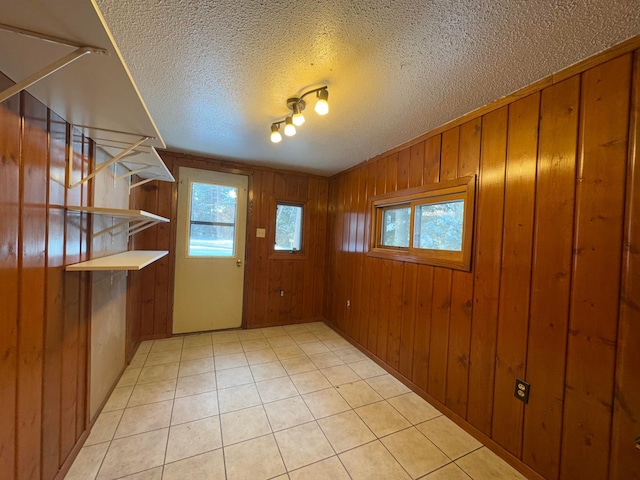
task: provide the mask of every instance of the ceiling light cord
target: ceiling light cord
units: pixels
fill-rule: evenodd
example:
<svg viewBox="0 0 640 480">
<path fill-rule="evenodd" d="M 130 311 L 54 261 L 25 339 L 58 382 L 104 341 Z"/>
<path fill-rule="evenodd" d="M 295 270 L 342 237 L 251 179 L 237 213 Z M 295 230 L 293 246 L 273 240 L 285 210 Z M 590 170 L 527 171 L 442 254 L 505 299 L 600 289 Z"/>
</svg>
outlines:
<svg viewBox="0 0 640 480">
<path fill-rule="evenodd" d="M 317 100 L 314 110 L 320 115 L 325 115 L 329 112 L 328 97 L 328 87 L 324 86 L 306 92 L 299 97 L 294 97 L 287 99 L 287 106 L 292 112 L 282 120 L 272 123 L 271 128 L 271 141 L 278 144 L 282 139 L 280 132 L 280 125 L 285 123 L 284 134 L 287 136 L 293 136 L 296 132 L 296 127 L 299 127 L 305 123 L 305 119 L 302 112 L 306 106 L 305 97 L 311 94 L 316 93 Z"/>
</svg>

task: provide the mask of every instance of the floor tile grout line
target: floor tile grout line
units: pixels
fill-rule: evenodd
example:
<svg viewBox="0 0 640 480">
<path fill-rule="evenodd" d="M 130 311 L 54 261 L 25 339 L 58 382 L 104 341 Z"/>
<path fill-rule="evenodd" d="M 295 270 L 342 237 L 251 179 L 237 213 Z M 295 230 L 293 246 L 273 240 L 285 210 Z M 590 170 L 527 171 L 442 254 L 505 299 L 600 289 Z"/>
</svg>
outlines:
<svg viewBox="0 0 640 480">
<path fill-rule="evenodd" d="M 332 415 L 328 415 L 323 417 L 316 418 L 316 416 L 312 414 L 314 419 L 308 422 L 304 422 L 299 425 L 303 425 L 307 423 L 315 422 L 319 426 L 320 426 L 318 421 L 327 418 L 351 411 L 355 411 L 355 410 L 342 394 L 337 387 L 347 384 L 354 383 L 359 381 L 363 381 L 374 391 L 381 397 L 381 400 L 368 404 L 362 406 L 370 405 L 384 401 L 386 402 L 397 411 L 398 410 L 389 403 L 388 400 L 405 395 L 410 392 L 401 393 L 385 397 L 381 395 L 379 390 L 373 387 L 369 382 L 372 378 L 375 378 L 387 374 L 388 372 L 383 371 L 378 375 L 374 375 L 370 377 L 364 378 L 358 374 L 354 372 L 361 380 L 356 380 L 349 382 L 342 383 L 338 385 L 334 385 L 326 374 L 326 373 L 321 370 L 326 370 L 332 368 L 342 366 L 346 366 L 353 371 L 353 370 L 349 365 L 362 361 L 370 360 L 368 358 L 364 357 L 352 359 L 352 360 L 348 362 L 344 360 L 335 353 L 344 350 L 349 349 L 349 348 L 353 349 L 352 345 L 339 346 L 337 349 L 333 342 L 340 339 L 344 340 L 342 337 L 338 336 L 333 338 L 328 338 L 324 340 L 318 339 L 319 342 L 325 346 L 329 350 L 323 354 L 331 354 L 339 359 L 341 363 L 336 365 L 332 365 L 321 368 L 315 363 L 311 357 L 316 354 L 319 357 L 322 353 L 313 354 L 309 355 L 306 351 L 302 350 L 304 354 L 298 357 L 284 358 L 278 357 L 278 360 L 274 362 L 265 362 L 254 364 L 253 365 L 248 363 L 243 366 L 249 368 L 249 371 L 252 381 L 243 385 L 253 385 L 255 386 L 258 382 L 255 377 L 254 373 L 251 367 L 268 363 L 279 363 L 283 368 L 282 362 L 288 360 L 295 358 L 303 358 L 306 360 L 311 362 L 316 367 L 312 370 L 295 373 L 292 374 L 293 370 L 285 370 L 285 375 L 282 377 L 274 377 L 274 379 L 279 378 L 287 377 L 292 383 L 297 394 L 292 397 L 287 397 L 283 399 L 279 399 L 268 402 L 264 402 L 261 395 L 259 395 L 260 401 L 260 406 L 262 406 L 263 411 L 266 416 L 265 405 L 266 405 L 290 398 L 298 397 L 302 398 L 304 404 L 309 410 L 309 406 L 303 395 L 307 395 L 325 390 L 332 388 L 337 391 L 340 397 L 346 402 L 349 407 L 349 410 L 342 412 L 337 412 Z M 292 377 L 296 375 L 302 375 L 306 373 L 316 372 L 314 371 L 318 371 L 322 377 L 329 382 L 330 386 L 317 390 L 313 390 L 309 392 L 302 394 L 300 390 L 297 385 L 293 382 Z M 136 367 L 140 368 L 134 385 L 124 385 L 117 388 L 125 388 L 130 387 L 131 391 L 127 400 L 124 411 L 129 408 L 129 403 L 135 389 L 138 385 L 146 385 L 151 384 L 156 382 L 139 383 L 139 378 L 141 374 L 142 370 L 146 364 L 148 357 L 151 353 L 164 353 L 165 351 L 156 352 L 152 352 L 153 344 L 152 344 L 147 351 L 145 361 L 142 367 Z M 175 403 L 174 403 L 177 398 L 177 384 L 181 378 L 185 378 L 202 374 L 207 373 L 213 373 L 215 376 L 219 371 L 228 370 L 229 368 L 218 370 L 214 364 L 214 368 L 213 372 L 205 372 L 195 373 L 191 375 L 167 379 L 175 381 L 175 386 L 173 394 L 172 405 L 172 409 L 171 418 L 173 415 L 173 410 Z M 398 411 L 399 414 L 409 422 L 410 426 L 407 427 L 396 432 L 391 433 L 382 437 L 378 437 L 378 436 L 374 434 L 377 440 L 401 431 L 410 429 L 411 428 L 417 428 L 417 425 L 424 423 L 439 417 L 440 415 L 436 417 L 414 424 L 404 415 Z M 206 392 L 201 392 L 194 394 L 185 396 L 179 398 L 186 398 L 204 393 L 208 393 L 214 391 L 216 392 L 216 396 L 219 404 L 219 392 L 225 389 L 215 388 L 217 389 L 210 390 Z M 287 334 L 291 339 L 293 335 L 301 334 L 302 332 L 291 334 L 285 329 L 285 334 L 276 336 L 267 337 L 263 337 L 264 339 L 283 337 Z M 484 446 L 482 445 L 464 455 L 463 455 L 454 461 L 453 459 L 451 463 L 461 459 L 477 450 L 481 449 Z M 275 433 L 269 417 L 267 415 L 267 420 L 269 423 L 271 431 L 271 435 L 275 437 Z M 333 452 L 340 459 L 338 454 L 332 444 L 329 442 Z M 152 402 L 145 404 L 136 405 L 135 407 L 149 404 L 158 403 L 165 400 L 160 400 L 157 402 Z M 418 430 L 421 434 L 426 439 L 431 443 L 433 443 L 425 434 Z M 228 413 L 256 407 L 254 406 L 250 407 L 246 407 L 242 409 L 234 410 Z M 295 343 L 297 348 L 301 348 L 302 343 L 299 343 L 293 339 Z M 270 346 L 268 349 L 272 351 L 276 348 L 280 347 L 275 347 L 268 342 Z M 328 442 L 328 439 L 322 427 L 320 427 L 324 437 Z M 237 353 L 241 353 L 247 361 L 246 357 L 247 351 L 243 351 Z M 116 432 L 119 425 L 122 420 L 122 415 L 116 427 Z M 176 424 L 175 426 L 185 424 L 191 422 L 184 422 L 180 424 Z M 168 447 L 165 447 L 165 459 L 166 457 Z M 242 344 L 242 339 L 238 336 L 238 341 Z M 323 459 L 308 465 L 320 462 L 327 459 Z M 309 333 L 310 333 L 315 335 L 313 331 L 307 329 Z M 181 359 L 179 363 L 183 363 L 182 355 L 181 351 Z M 218 417 L 222 415 L 218 408 Z M 186 359 L 183 361 L 196 360 L 198 359 Z M 109 443 L 108 448 L 112 447 L 111 446 L 112 439 Z M 237 385 L 233 385 L 225 388 L 232 388 Z M 107 455 L 106 453 L 101 462 L 103 462 Z M 169 425 L 169 433 L 170 429 L 175 425 Z M 181 347 L 184 351 L 184 342 L 182 342 L 183 346 Z M 211 417 L 212 416 L 208 416 L 198 420 Z M 165 380 L 157 380 L 158 383 Z M 395 456 L 389 452 L 392 456 L 395 460 Z M 266 379 L 262 381 L 273 380 L 271 379 Z M 226 463 L 225 465 L 225 476 L 226 474 Z M 159 365 L 167 365 L 164 363 L 162 364 L 156 364 Z M 154 431 L 160 429 L 155 429 L 148 432 Z M 350 450 L 345 450 L 346 451 L 340 454 L 345 453 Z M 283 429 L 279 431 L 284 431 L 288 429 Z M 279 449 L 280 454 L 282 460 L 282 455 Z M 361 417 L 359 415 L 358 417 L 362 421 Z M 439 449 L 436 444 L 436 448 L 441 451 L 440 449 Z M 287 346 L 295 346 L 293 345 L 284 345 Z M 444 455 L 451 460 L 446 454 Z M 216 388 L 218 385 L 216 380 L 216 382 Z M 297 426 L 295 426 L 287 428 L 293 428 Z M 224 444 L 221 448 L 225 449 L 224 448 Z M 223 451 L 223 459 L 224 457 L 224 450 Z M 102 468 L 102 463 L 99 468 Z M 268 350 L 266 348 L 261 350 Z M 169 436 L 168 434 L 167 441 L 168 441 Z M 229 367 L 232 368 L 238 368 L 236 367 Z M 365 424 L 370 431 L 369 427 Z M 139 432 L 142 433 L 148 433 L 146 432 Z M 310 341 L 305 343 L 311 343 Z M 140 355 L 137 352 L 136 355 Z M 213 356 L 215 359 L 215 353 Z M 201 358 L 207 358 L 206 356 Z M 227 343 L 232 343 L 230 342 L 224 342 Z M 149 365 L 152 366 L 157 366 L 155 365 Z M 126 437 L 120 437 L 123 438 L 128 438 Z M 137 434 L 133 434 L 132 436 Z"/>
</svg>

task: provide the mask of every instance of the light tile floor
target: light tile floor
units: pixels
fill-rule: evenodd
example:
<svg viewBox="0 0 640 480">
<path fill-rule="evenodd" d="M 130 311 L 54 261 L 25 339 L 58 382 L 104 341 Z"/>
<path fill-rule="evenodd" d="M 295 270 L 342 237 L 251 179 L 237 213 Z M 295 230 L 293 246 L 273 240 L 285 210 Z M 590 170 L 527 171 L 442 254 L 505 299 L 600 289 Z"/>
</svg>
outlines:
<svg viewBox="0 0 640 480">
<path fill-rule="evenodd" d="M 142 343 L 99 417 L 65 480 L 171 480 L 364 479 L 409 479 L 448 480 L 523 479 L 520 474 L 325 325 L 321 322 L 290 326 L 183 336 Z"/>
</svg>

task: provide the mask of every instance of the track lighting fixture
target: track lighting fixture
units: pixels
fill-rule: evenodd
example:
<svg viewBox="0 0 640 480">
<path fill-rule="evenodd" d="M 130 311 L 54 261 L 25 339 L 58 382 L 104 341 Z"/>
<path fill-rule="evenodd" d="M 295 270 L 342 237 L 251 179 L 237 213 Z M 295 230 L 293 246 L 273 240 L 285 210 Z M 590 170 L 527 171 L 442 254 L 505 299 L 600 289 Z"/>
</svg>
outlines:
<svg viewBox="0 0 640 480">
<path fill-rule="evenodd" d="M 284 134 L 287 136 L 293 136 L 296 132 L 296 127 L 299 127 L 305 123 L 305 119 L 302 113 L 306 106 L 306 102 L 304 101 L 304 97 L 316 92 L 317 101 L 315 107 L 315 111 L 320 115 L 326 115 L 329 110 L 327 85 L 307 92 L 298 97 L 288 98 L 286 103 L 291 112 L 285 119 L 275 122 L 271 126 L 271 141 L 278 144 L 282 139 L 279 129 L 280 125 L 285 123 Z"/>
</svg>

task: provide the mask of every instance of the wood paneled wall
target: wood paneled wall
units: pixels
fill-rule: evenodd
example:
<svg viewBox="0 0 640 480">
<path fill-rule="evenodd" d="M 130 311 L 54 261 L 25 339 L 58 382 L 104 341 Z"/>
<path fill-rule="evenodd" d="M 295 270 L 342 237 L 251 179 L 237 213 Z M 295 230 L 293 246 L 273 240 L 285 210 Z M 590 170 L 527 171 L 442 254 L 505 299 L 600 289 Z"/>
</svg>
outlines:
<svg viewBox="0 0 640 480">
<path fill-rule="evenodd" d="M 243 316 L 245 327 L 251 328 L 309 321 L 321 318 L 324 300 L 324 277 L 327 219 L 328 180 L 320 177 L 257 167 L 166 151 L 160 154 L 177 180 L 180 166 L 247 175 L 249 179 L 249 200 L 247 226 L 247 242 Z M 173 281 L 177 202 L 177 183 L 151 182 L 134 189 L 131 200 L 132 208 L 139 208 L 170 218 L 172 223 L 155 226 L 136 236 L 133 241 L 135 248 L 169 250 L 170 254 L 141 271 L 132 273 L 129 280 L 130 288 L 128 315 L 130 352 L 139 339 L 156 338 L 172 335 Z M 308 239 L 307 254 L 285 258 L 270 258 L 269 231 L 275 225 L 275 198 L 306 203 L 304 236 Z M 267 228 L 267 238 L 256 238 L 256 228 Z M 279 291 L 284 289 L 285 295 L 281 297 Z"/>
<path fill-rule="evenodd" d="M 89 240 L 87 236 L 89 221 L 86 215 L 65 211 L 65 205 L 88 205 L 89 190 L 86 186 L 70 190 L 65 188 L 66 160 L 71 129 L 65 122 L 32 97 L 24 92 L 0 104 L 0 477 L 19 480 L 60 478 L 84 440 L 88 425 L 87 398 L 90 283 L 87 273 L 65 273 L 64 265 L 87 259 Z M 90 168 L 93 146 L 88 139 L 72 135 L 74 177 Z M 0 90 L 12 84 L 0 74 Z"/>
<path fill-rule="evenodd" d="M 452 127 L 440 130 L 403 149 L 397 149 L 332 178 L 329 187 L 329 251 L 325 318 L 438 406 L 530 476 L 551 479 L 640 479 L 640 452 L 634 448 L 634 440 L 640 433 L 640 306 L 640 185 L 638 171 L 638 111 L 640 103 L 640 54 L 625 54 L 526 94 Z M 472 272 L 378 259 L 366 255 L 370 225 L 367 199 L 374 195 L 473 174 L 478 175 Z M 531 383 L 531 399 L 526 406 L 513 397 L 516 377 Z"/>
</svg>

